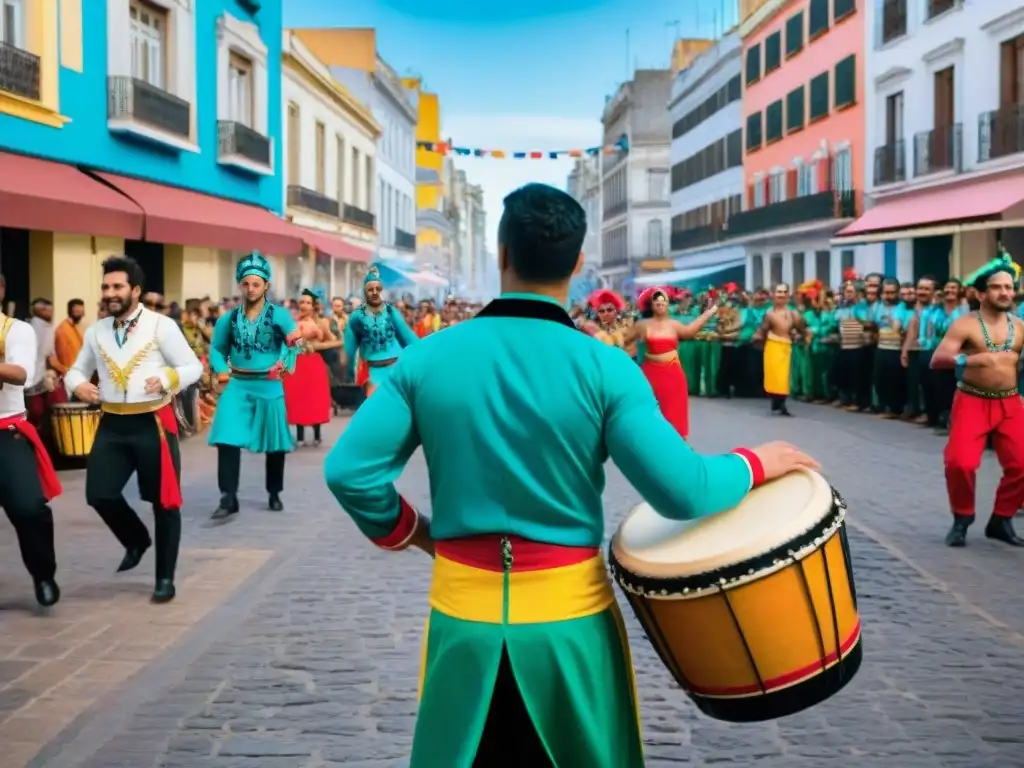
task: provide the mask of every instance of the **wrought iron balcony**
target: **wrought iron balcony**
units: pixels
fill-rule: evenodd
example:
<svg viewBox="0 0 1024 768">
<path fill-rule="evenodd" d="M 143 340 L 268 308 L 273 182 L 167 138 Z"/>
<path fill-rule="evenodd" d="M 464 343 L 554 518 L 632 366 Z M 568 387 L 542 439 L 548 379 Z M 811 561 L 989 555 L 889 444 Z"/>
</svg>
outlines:
<svg viewBox="0 0 1024 768">
<path fill-rule="evenodd" d="M 984 113 L 979 116 L 979 162 L 985 162 L 1024 151 L 1024 104 L 1011 104 L 994 111 Z"/>
<path fill-rule="evenodd" d="M 346 203 L 342 210 L 342 220 L 347 223 L 366 228 L 373 229 L 376 223 L 376 218 L 374 214 Z"/>
<path fill-rule="evenodd" d="M 290 185 L 288 189 L 287 204 L 291 206 L 300 207 L 328 216 L 338 218 L 340 206 L 338 202 L 316 191 L 297 185 Z"/>
<path fill-rule="evenodd" d="M 907 0 L 880 0 L 881 5 L 880 10 L 876 18 L 877 32 L 876 32 L 878 44 L 883 45 L 907 34 L 907 4 Z"/>
<path fill-rule="evenodd" d="M 260 166 L 268 168 L 271 166 L 271 140 L 249 127 L 241 123 L 230 121 L 218 121 L 219 155 L 222 161 L 227 158 L 238 157 Z"/>
<path fill-rule="evenodd" d="M 605 206 L 603 213 L 603 219 L 607 220 L 626 213 L 629 204 L 625 201 L 621 202 Z"/>
<path fill-rule="evenodd" d="M 399 249 L 415 251 L 417 246 L 416 235 L 405 231 L 401 229 L 395 228 L 395 247 Z"/>
<path fill-rule="evenodd" d="M 727 223 L 726 237 L 733 238 L 765 232 L 778 228 L 832 219 L 852 218 L 856 215 L 855 192 L 851 190 L 842 192 L 827 191 L 811 195 L 802 196 L 737 213 L 732 214 Z"/>
<path fill-rule="evenodd" d="M 962 126 L 957 124 L 938 127 L 917 133 L 914 138 L 914 176 L 920 176 L 948 170 L 962 171 Z"/>
<path fill-rule="evenodd" d="M 138 123 L 167 133 L 177 137 L 186 139 L 190 136 L 191 106 L 188 102 L 170 93 L 139 79 L 127 76 L 110 76 L 108 80 L 108 119 Z"/>
<path fill-rule="evenodd" d="M 898 182 L 906 180 L 906 169 L 905 165 L 906 159 L 905 143 L 902 139 L 892 143 L 876 148 L 874 156 L 874 182 L 876 186 Z"/>
<path fill-rule="evenodd" d="M 670 232 L 670 246 L 672 251 L 684 250 L 716 243 L 723 239 L 723 228 L 719 223 Z"/>
<path fill-rule="evenodd" d="M 17 96 L 36 101 L 40 99 L 40 88 L 41 78 L 40 57 L 11 45 L 0 42 L 0 90 Z"/>
</svg>

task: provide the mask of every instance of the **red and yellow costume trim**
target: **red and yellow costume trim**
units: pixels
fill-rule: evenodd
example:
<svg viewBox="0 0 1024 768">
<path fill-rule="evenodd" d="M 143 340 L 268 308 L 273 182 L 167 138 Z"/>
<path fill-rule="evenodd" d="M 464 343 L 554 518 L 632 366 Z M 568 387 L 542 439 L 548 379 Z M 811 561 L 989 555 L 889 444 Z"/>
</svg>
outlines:
<svg viewBox="0 0 1024 768">
<path fill-rule="evenodd" d="M 383 549 L 393 551 L 399 551 L 408 547 L 418 527 L 419 521 L 419 512 L 401 496 L 399 496 L 399 517 L 393 530 L 385 537 L 370 539 L 374 544 Z"/>
<path fill-rule="evenodd" d="M 167 435 L 179 436 L 179 426 L 168 396 L 158 400 L 136 403 L 102 403 L 101 408 L 104 414 L 119 415 L 136 415 L 153 413 L 161 442 L 160 493 L 160 506 L 165 509 L 180 509 L 183 501 L 179 478 L 175 469 Z"/>
<path fill-rule="evenodd" d="M 37 469 L 44 497 L 47 502 L 62 494 L 62 487 L 51 459 L 35 427 L 28 422 L 24 414 L 17 415 L 0 419 L 0 430 L 7 430 L 19 432 L 32 446 L 35 453 Z"/>
<path fill-rule="evenodd" d="M 755 488 L 763 485 L 766 479 L 763 464 L 757 454 L 751 449 L 740 447 L 731 452 L 745 459 L 751 471 L 752 483 L 751 487 Z"/>
</svg>

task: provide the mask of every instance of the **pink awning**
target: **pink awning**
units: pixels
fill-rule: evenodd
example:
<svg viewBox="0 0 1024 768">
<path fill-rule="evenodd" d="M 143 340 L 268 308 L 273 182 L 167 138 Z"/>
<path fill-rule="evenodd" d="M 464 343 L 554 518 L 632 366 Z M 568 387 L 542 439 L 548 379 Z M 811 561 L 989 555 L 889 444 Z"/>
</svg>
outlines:
<svg viewBox="0 0 1024 768">
<path fill-rule="evenodd" d="M 955 223 L 997 218 L 1007 210 L 1024 201 L 1024 180 L 1018 175 L 1009 177 L 966 183 L 953 183 L 938 189 L 923 191 L 881 201 L 855 221 L 836 234 L 839 238 L 946 223 Z"/>
<path fill-rule="evenodd" d="M 296 229 L 300 231 L 304 242 L 309 246 L 330 256 L 335 259 L 360 263 L 368 263 L 372 257 L 372 252 L 368 249 L 353 245 L 344 240 L 340 236 L 302 226 L 296 225 Z"/>
</svg>

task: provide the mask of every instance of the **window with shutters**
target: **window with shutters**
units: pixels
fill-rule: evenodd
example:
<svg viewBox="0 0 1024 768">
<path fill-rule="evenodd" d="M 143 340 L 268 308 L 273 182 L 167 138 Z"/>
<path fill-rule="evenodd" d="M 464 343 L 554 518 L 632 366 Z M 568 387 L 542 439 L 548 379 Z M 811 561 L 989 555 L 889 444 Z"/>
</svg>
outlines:
<svg viewBox="0 0 1024 768">
<path fill-rule="evenodd" d="M 742 130 L 738 129 L 730 133 L 726 138 L 726 168 L 742 167 L 742 158 L 743 154 L 742 147 Z"/>
<path fill-rule="evenodd" d="M 762 130 L 762 114 L 759 112 L 748 116 L 746 127 L 746 148 L 748 152 L 753 151 L 761 147 L 763 139 Z"/>
<path fill-rule="evenodd" d="M 783 260 L 783 256 L 781 253 L 771 254 L 770 261 L 770 275 L 771 285 L 773 288 L 782 282 Z"/>
<path fill-rule="evenodd" d="M 820 119 L 828 115 L 830 111 L 830 102 L 829 98 L 830 92 L 830 73 L 826 71 L 812 79 L 810 85 L 810 109 L 809 120 L 812 121 Z"/>
<path fill-rule="evenodd" d="M 830 285 L 831 275 L 831 251 L 815 251 L 815 278 L 826 285 Z"/>
<path fill-rule="evenodd" d="M 818 168 L 816 159 L 806 163 L 800 159 L 797 164 L 797 196 L 804 196 L 817 194 L 818 190 Z"/>
<path fill-rule="evenodd" d="M 829 28 L 829 10 L 830 0 L 811 0 L 809 10 L 809 17 L 808 40 L 813 40 L 820 35 L 826 32 Z"/>
<path fill-rule="evenodd" d="M 767 37 L 765 41 L 765 54 L 764 71 L 766 75 L 781 66 L 781 50 L 782 46 L 781 39 L 781 32 L 775 32 Z"/>
<path fill-rule="evenodd" d="M 794 252 L 792 255 L 792 283 L 796 286 L 801 285 L 805 280 L 805 256 L 804 252 Z"/>
<path fill-rule="evenodd" d="M 765 206 L 765 196 L 766 186 L 762 178 L 755 181 L 753 187 L 752 198 L 753 206 L 757 208 Z"/>
<path fill-rule="evenodd" d="M 851 55 L 838 63 L 835 68 L 835 95 L 834 104 L 837 109 L 849 106 L 856 102 L 856 55 Z"/>
<path fill-rule="evenodd" d="M 783 103 L 781 99 L 769 104 L 765 112 L 765 144 L 781 139 L 783 134 Z"/>
<path fill-rule="evenodd" d="M 1 0 L 0 5 L 0 43 L 15 48 L 24 50 L 27 45 L 25 10 L 27 4 L 26 0 Z M 133 15 L 133 25 L 136 17 Z"/>
<path fill-rule="evenodd" d="M 769 176 L 768 191 L 768 203 L 773 204 L 786 201 L 786 175 L 785 171 L 778 171 L 773 173 Z"/>
<path fill-rule="evenodd" d="M 791 132 L 799 130 L 803 128 L 805 123 L 805 90 L 804 85 L 792 91 L 787 95 L 786 104 L 786 124 L 787 132 Z"/>
<path fill-rule="evenodd" d="M 834 23 L 838 23 L 847 17 L 853 14 L 856 10 L 856 0 L 834 0 L 833 5 L 833 15 Z"/>
<path fill-rule="evenodd" d="M 764 277 L 763 262 L 763 256 L 756 254 L 751 257 L 751 274 L 752 286 L 755 288 L 759 288 L 763 286 Z"/>
<path fill-rule="evenodd" d="M 842 250 L 840 256 L 840 268 L 841 274 L 846 272 L 854 268 L 855 256 L 855 251 L 851 250 Z"/>
<path fill-rule="evenodd" d="M 786 54 L 787 58 L 796 54 L 802 50 L 804 46 L 804 13 L 801 11 L 788 19 L 786 23 Z"/>
<path fill-rule="evenodd" d="M 1000 108 L 1006 108 L 1024 104 L 1024 33 L 1012 39 L 1002 42 L 1000 49 Z"/>
<path fill-rule="evenodd" d="M 727 85 L 727 103 L 732 103 L 738 101 L 742 98 L 742 84 L 740 75 L 737 75 L 731 79 Z"/>
<path fill-rule="evenodd" d="M 746 82 L 748 85 L 758 81 L 761 76 L 760 45 L 756 44 L 747 49 L 745 66 L 746 76 Z"/>
</svg>

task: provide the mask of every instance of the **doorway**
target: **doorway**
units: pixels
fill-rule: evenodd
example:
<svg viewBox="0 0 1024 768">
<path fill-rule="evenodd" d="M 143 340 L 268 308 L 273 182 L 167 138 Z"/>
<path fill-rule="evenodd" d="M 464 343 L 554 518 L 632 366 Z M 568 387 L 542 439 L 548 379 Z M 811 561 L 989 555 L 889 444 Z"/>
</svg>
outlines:
<svg viewBox="0 0 1024 768">
<path fill-rule="evenodd" d="M 6 288 L 4 301 L 0 311 L 18 319 L 25 319 L 28 314 L 30 301 L 35 297 L 30 297 L 29 272 L 29 240 L 30 234 L 28 230 L 0 227 L 0 273 L 4 276 Z M 13 312 L 11 306 L 13 302 Z"/>
<path fill-rule="evenodd" d="M 125 255 L 135 259 L 142 268 L 145 278 L 142 293 L 153 292 L 163 295 L 165 291 L 164 284 L 164 244 L 144 241 L 125 240 Z"/>
</svg>

